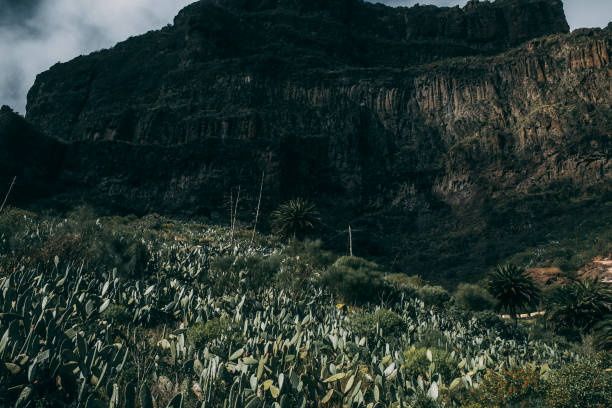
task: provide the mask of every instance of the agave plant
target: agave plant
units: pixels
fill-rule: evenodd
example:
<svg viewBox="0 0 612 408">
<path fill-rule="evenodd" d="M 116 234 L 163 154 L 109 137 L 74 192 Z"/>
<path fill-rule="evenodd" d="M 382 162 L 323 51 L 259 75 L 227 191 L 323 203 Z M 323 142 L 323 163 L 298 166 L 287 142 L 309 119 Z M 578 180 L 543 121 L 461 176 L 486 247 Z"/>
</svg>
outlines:
<svg viewBox="0 0 612 408">
<path fill-rule="evenodd" d="M 522 269 L 513 264 L 499 265 L 490 275 L 488 283 L 489 287 L 489 291 L 498 301 L 497 308 L 508 312 L 517 319 L 519 310 L 527 307 L 536 305 L 540 299 L 540 291 L 533 278 Z"/>
<path fill-rule="evenodd" d="M 273 230 L 279 235 L 286 238 L 303 238 L 306 234 L 314 229 L 319 222 L 319 215 L 314 204 L 302 198 L 298 198 L 289 201 L 283 204 L 276 210 L 272 214 L 272 222 Z"/>
</svg>

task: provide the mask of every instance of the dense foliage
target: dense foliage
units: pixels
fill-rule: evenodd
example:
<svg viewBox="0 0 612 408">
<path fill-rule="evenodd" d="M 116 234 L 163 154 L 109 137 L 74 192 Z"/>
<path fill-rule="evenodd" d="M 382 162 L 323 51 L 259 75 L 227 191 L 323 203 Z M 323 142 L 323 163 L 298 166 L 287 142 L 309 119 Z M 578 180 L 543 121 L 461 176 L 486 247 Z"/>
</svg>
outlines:
<svg viewBox="0 0 612 408">
<path fill-rule="evenodd" d="M 503 375 L 508 388 L 524 367 L 534 370 L 527 389 L 516 389 L 516 399 L 533 397 L 531 389 L 538 389 L 538 396 L 556 406 L 562 387 L 548 381 L 558 370 L 583 360 L 580 352 L 551 340 L 537 340 L 522 331 L 501 333 L 488 317 L 453 308 L 451 298 L 443 289 L 430 286 L 425 291 L 435 305 L 424 302 L 418 293 L 428 285 L 415 278 L 402 283 L 415 288 L 400 291 L 385 279 L 388 275 L 380 266 L 360 258 L 342 257 L 336 260 L 317 243 L 295 242 L 285 246 L 271 237 L 258 236 L 252 241 L 250 233 L 192 223 L 181 223 L 154 216 L 142 218 L 96 218 L 86 214 L 73 214 L 64 220 L 11 210 L 0 217 L 0 235 L 3 247 L 0 256 L 0 405 L 104 406 L 293 407 L 362 407 L 455 406 L 488 402 L 493 397 L 479 392 L 500 381 L 494 375 Z M 572 386 L 595 401 L 602 399 L 588 383 L 580 382 Z M 366 275 L 334 287 L 328 274 Z M 602 363 L 593 367 L 601 384 L 609 384 L 609 374 Z M 98 247 L 111 248 L 117 256 L 94 256 Z M 132 267 L 126 272 L 116 265 L 116 259 L 128 260 Z M 74 244 L 54 246 L 69 236 Z M 292 273 L 300 280 L 298 287 L 289 280 Z M 106 246 L 115 241 L 130 243 L 125 245 Z M 338 303 L 337 293 L 348 303 Z M 371 289 L 377 296 L 366 296 Z"/>
<path fill-rule="evenodd" d="M 529 306 L 534 306 L 539 302 L 540 296 L 540 291 L 532 277 L 528 275 L 525 271 L 513 264 L 500 265 L 489 277 L 489 291 L 497 300 L 497 305 L 498 309 L 510 312 L 514 317 L 521 310 Z"/>
</svg>

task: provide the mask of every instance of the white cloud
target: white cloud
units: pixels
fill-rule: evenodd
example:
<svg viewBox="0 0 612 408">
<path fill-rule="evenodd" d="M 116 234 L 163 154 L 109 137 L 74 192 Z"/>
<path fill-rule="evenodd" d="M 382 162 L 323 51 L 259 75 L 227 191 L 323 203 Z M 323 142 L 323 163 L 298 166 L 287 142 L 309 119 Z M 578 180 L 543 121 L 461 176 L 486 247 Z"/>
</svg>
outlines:
<svg viewBox="0 0 612 408">
<path fill-rule="evenodd" d="M 20 21 L 13 21 L 0 27 L 0 104 L 7 104 L 21 112 L 25 112 L 25 97 L 37 74 L 47 69 L 55 63 L 67 61 L 79 55 L 84 54 L 103 48 L 107 48 L 130 36 L 140 34 L 152 29 L 157 29 L 170 22 L 180 9 L 194 0 L 42 0 Z"/>
</svg>

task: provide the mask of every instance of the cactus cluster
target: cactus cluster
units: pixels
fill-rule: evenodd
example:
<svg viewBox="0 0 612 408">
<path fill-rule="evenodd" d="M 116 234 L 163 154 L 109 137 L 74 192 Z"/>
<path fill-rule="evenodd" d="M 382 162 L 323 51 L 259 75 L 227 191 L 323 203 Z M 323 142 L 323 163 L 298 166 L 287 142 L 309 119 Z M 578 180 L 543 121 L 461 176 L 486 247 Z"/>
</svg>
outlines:
<svg viewBox="0 0 612 408">
<path fill-rule="evenodd" d="M 359 310 L 339 304 L 323 287 L 307 280 L 300 288 L 280 288 L 271 284 L 253 288 L 249 283 L 249 270 L 227 269 L 231 276 L 209 266 L 216 256 L 283 256 L 283 247 L 269 242 L 240 242 L 222 228 L 209 228 L 182 238 L 144 234 L 140 239 L 149 252 L 146 277 L 135 279 L 121 276 L 116 269 L 102 270 L 88 267 L 86 260 L 65 262 L 56 258 L 47 263 L 16 262 L 0 279 L 0 405 L 31 406 L 38 400 L 57 406 L 170 407 L 190 406 L 203 407 L 410 407 L 420 397 L 442 406 L 456 406 L 461 394 L 479 386 L 486 371 L 532 365 L 545 374 L 548 368 L 576 359 L 573 353 L 539 340 L 504 338 L 474 316 L 430 307 L 418 299 L 407 297 L 387 305 L 373 304 L 361 305 Z M 363 332 L 363 313 L 374 316 L 393 315 L 392 331 L 379 319 L 372 319 L 374 328 Z M 203 341 L 193 341 L 193 329 L 209 322 L 223 322 L 223 326 L 213 325 Z M 39 240 L 40 226 L 32 222 L 29 238 Z M 420 350 L 419 365 L 408 361 L 415 346 Z M 52 236 L 54 228 L 47 228 L 46 233 Z M 382 307 L 390 312 L 379 313 Z"/>
</svg>

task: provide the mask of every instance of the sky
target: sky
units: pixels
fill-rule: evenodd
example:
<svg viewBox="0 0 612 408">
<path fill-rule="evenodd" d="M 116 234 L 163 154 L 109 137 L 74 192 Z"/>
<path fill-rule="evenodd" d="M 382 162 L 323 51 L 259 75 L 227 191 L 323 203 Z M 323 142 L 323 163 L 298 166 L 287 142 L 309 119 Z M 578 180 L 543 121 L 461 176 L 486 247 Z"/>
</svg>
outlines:
<svg viewBox="0 0 612 408">
<path fill-rule="evenodd" d="M 171 22 L 180 9 L 195 0 L 0 0 L 0 105 L 8 105 L 18 112 L 25 113 L 26 93 L 34 82 L 36 75 L 58 62 L 65 62 L 77 56 L 108 47 L 131 36 L 162 27 Z M 572 28 L 606 26 L 612 18 L 612 0 L 564 0 L 566 15 Z M 417 3 L 444 6 L 464 5 L 467 0 L 375 0 L 394 6 L 410 6 Z"/>
</svg>

